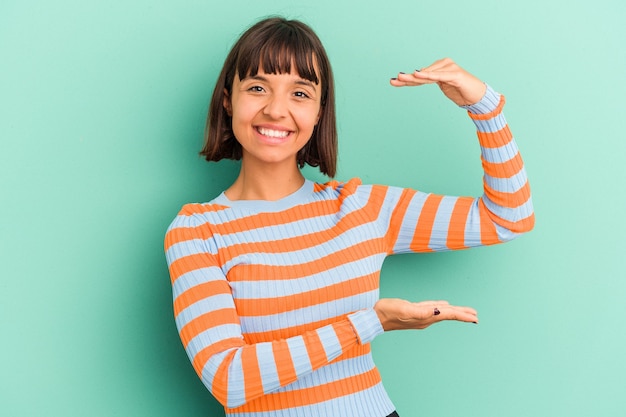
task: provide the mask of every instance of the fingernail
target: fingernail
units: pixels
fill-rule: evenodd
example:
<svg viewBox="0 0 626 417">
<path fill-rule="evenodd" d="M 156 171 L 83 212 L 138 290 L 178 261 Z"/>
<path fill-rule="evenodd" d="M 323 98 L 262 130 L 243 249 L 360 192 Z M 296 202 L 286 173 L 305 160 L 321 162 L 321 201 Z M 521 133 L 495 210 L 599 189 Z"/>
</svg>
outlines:
<svg viewBox="0 0 626 417">
<path fill-rule="evenodd" d="M 391 78 L 391 80 L 398 80 L 396 79 L 398 78 L 395 77 Z"/>
<path fill-rule="evenodd" d="M 477 324 L 479 323 L 475 321 L 472 323 Z"/>
<path fill-rule="evenodd" d="M 406 74 L 404 72 L 400 72 L 400 74 Z"/>
<path fill-rule="evenodd" d="M 420 69 L 416 69 L 415 72 L 421 72 L 421 70 Z"/>
</svg>

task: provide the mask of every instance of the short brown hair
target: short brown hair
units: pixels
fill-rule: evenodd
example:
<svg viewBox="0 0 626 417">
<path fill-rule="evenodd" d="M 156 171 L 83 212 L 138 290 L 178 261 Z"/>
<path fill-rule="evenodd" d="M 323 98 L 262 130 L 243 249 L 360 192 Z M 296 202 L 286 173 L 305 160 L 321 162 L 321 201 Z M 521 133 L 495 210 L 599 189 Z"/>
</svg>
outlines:
<svg viewBox="0 0 626 417">
<path fill-rule="evenodd" d="M 333 75 L 328 57 L 320 40 L 309 26 L 297 20 L 289 20 L 279 17 L 272 17 L 260 21 L 244 32 L 232 48 L 226 59 L 214 89 L 208 113 L 204 146 L 200 153 L 209 161 L 218 161 L 224 158 L 238 160 L 242 159 L 242 148 L 234 136 L 232 129 L 232 120 L 224 107 L 224 90 L 231 91 L 236 73 L 240 79 L 258 74 L 260 64 L 264 72 L 272 74 L 290 73 L 292 63 L 300 77 L 321 85 L 321 115 L 310 139 L 298 154 L 297 162 L 301 169 L 306 164 L 319 168 L 322 173 L 332 178 L 336 172 L 337 146 L 337 137 Z"/>
</svg>

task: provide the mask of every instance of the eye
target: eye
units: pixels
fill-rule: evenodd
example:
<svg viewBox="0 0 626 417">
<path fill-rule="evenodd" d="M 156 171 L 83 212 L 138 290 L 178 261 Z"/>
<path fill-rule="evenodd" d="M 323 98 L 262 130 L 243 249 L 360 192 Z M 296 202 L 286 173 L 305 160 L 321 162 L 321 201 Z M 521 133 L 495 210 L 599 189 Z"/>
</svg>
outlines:
<svg viewBox="0 0 626 417">
<path fill-rule="evenodd" d="M 256 85 L 254 85 L 250 87 L 249 86 L 248 91 L 259 93 L 264 92 L 264 91 L 263 87 Z"/>
<path fill-rule="evenodd" d="M 310 97 L 306 92 L 302 91 L 297 91 L 293 94 L 297 97 L 300 98 L 310 98 Z"/>
</svg>

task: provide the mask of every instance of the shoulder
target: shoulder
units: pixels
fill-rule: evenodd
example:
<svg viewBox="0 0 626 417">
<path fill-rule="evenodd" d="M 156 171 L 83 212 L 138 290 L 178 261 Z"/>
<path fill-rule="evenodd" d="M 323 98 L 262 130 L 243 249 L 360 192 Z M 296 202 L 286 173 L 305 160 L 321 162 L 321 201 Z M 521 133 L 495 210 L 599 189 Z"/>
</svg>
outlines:
<svg viewBox="0 0 626 417">
<path fill-rule="evenodd" d="M 348 181 L 342 181 L 332 180 L 328 182 L 324 183 L 314 183 L 314 192 L 319 193 L 329 193 L 334 194 L 338 196 L 343 195 L 349 195 L 355 193 L 362 185 L 362 181 L 357 177 L 349 179 Z"/>
<path fill-rule="evenodd" d="M 213 203 L 209 202 L 210 203 L 190 203 L 183 205 L 177 216 L 194 216 L 206 214 L 215 213 L 222 211 L 228 208 L 227 206 Z"/>
<path fill-rule="evenodd" d="M 212 225 L 220 224 L 228 220 L 228 207 L 216 204 L 208 203 L 189 203 L 182 206 L 182 207 L 169 225 L 166 231 L 166 235 L 169 235 L 184 232 L 185 235 L 194 234 L 202 231 L 202 234 L 207 234 L 208 230 L 212 228 Z"/>
<path fill-rule="evenodd" d="M 332 181 L 322 184 L 315 184 L 315 191 L 320 195 L 328 199 L 335 199 L 343 204 L 352 201 L 359 205 L 364 205 L 368 203 L 375 205 L 383 204 L 384 200 L 388 199 L 394 187 L 390 187 L 385 185 L 371 184 L 363 184 L 360 178 L 353 178 L 344 182 Z"/>
</svg>

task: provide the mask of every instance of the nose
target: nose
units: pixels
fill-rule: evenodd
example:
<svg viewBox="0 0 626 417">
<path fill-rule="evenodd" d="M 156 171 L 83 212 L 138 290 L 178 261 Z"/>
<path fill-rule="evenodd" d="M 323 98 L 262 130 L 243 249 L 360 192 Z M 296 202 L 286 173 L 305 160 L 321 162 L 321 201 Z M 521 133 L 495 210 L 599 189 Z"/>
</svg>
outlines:
<svg viewBox="0 0 626 417">
<path fill-rule="evenodd" d="M 268 99 L 264 108 L 263 111 L 264 114 L 274 119 L 279 119 L 285 117 L 288 112 L 288 103 L 287 98 L 280 96 L 281 95 L 272 94 Z"/>
</svg>

